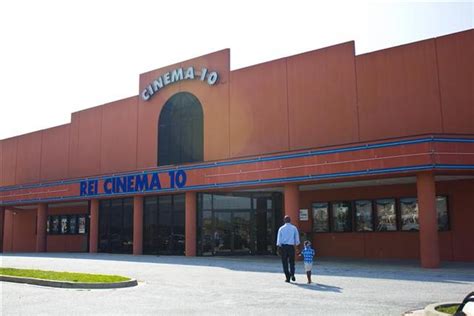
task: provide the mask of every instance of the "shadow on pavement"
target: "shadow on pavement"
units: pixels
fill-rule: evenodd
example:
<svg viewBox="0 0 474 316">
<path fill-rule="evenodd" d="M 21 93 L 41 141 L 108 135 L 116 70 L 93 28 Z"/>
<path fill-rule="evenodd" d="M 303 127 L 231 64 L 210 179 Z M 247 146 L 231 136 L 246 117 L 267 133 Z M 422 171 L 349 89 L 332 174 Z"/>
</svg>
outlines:
<svg viewBox="0 0 474 316">
<path fill-rule="evenodd" d="M 364 278 L 405 280 L 428 282 L 435 282 L 468 284 L 474 282 L 474 263 L 444 262 L 439 269 L 424 269 L 419 266 L 419 261 L 411 260 L 371 260 L 328 258 L 317 258 L 314 264 L 313 276 L 330 276 Z M 279 257 L 275 256 L 215 257 L 197 257 L 142 255 L 138 256 L 118 254 L 108 254 L 102 253 L 96 254 L 84 253 L 2 253 L 0 258 L 17 257 L 24 257 L 54 259 L 60 260 L 109 261 L 131 262 L 136 263 L 151 264 L 190 265 L 195 266 L 216 267 L 239 271 L 275 273 L 283 273 Z M 302 263 L 297 261 L 297 273 L 302 272 Z M 321 285 L 317 290 L 324 291 L 324 287 Z"/>
<path fill-rule="evenodd" d="M 319 283 L 303 284 L 295 283 L 291 283 L 299 287 L 310 290 L 316 291 L 329 292 L 333 292 L 340 293 L 342 292 L 342 288 L 340 287 L 323 284 Z"/>
</svg>

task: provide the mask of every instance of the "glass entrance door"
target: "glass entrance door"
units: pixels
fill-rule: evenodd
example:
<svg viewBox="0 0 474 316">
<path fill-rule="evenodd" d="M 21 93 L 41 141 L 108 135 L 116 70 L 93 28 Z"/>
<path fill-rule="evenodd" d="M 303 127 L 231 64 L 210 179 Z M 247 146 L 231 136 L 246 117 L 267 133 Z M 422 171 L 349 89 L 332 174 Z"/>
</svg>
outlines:
<svg viewBox="0 0 474 316">
<path fill-rule="evenodd" d="M 252 244 L 251 233 L 252 228 L 251 221 L 251 213 L 248 211 L 215 211 L 214 247 L 215 245 L 214 253 L 219 255 L 234 254 L 248 254 L 252 253 L 251 242 Z"/>
<path fill-rule="evenodd" d="M 214 253 L 225 254 L 230 253 L 232 250 L 231 239 L 232 241 L 232 222 L 231 220 L 232 216 L 232 212 L 215 212 L 214 235 Z"/>
<path fill-rule="evenodd" d="M 248 254 L 252 253 L 251 244 L 251 233 L 252 229 L 251 220 L 251 212 L 247 211 L 234 211 L 232 215 L 232 224 L 233 230 L 232 232 L 233 250 L 234 253 Z"/>
<path fill-rule="evenodd" d="M 185 206 L 184 194 L 178 194 L 176 195 L 171 195 L 153 196 L 145 197 L 144 202 L 143 233 L 143 250 L 144 254 L 179 255 L 184 255 L 185 247 Z"/>
<path fill-rule="evenodd" d="M 100 201 L 99 216 L 99 242 L 98 247 L 99 252 L 112 253 L 132 253 L 133 237 L 133 199 L 129 198 L 123 199 L 104 200 Z"/>
<path fill-rule="evenodd" d="M 275 237 L 276 233 L 275 220 L 281 212 L 281 193 L 234 193 L 232 194 L 198 194 L 198 254 L 203 255 L 224 255 L 275 254 Z"/>
</svg>

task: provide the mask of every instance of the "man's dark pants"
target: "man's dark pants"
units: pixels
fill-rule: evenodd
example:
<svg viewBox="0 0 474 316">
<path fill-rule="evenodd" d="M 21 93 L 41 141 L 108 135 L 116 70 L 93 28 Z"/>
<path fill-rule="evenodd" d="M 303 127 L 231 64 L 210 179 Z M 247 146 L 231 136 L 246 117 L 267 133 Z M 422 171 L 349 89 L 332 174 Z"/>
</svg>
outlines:
<svg viewBox="0 0 474 316">
<path fill-rule="evenodd" d="M 295 249 L 293 245 L 282 244 L 281 249 L 281 256 L 283 268 L 286 278 L 287 281 L 289 281 L 291 276 L 293 276 L 295 272 Z M 288 262 L 290 266 L 288 270 Z"/>
</svg>

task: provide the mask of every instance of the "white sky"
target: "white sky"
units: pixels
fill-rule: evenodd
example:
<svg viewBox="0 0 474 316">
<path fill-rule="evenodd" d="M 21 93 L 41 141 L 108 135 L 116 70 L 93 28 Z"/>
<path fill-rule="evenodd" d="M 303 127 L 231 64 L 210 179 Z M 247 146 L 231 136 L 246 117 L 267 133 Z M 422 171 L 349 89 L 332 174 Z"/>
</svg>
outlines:
<svg viewBox="0 0 474 316">
<path fill-rule="evenodd" d="M 6 138 L 70 122 L 70 113 L 138 94 L 138 75 L 145 72 L 225 48 L 231 48 L 231 68 L 235 69 L 355 39 L 357 54 L 474 28 L 474 1 L 452 2 L 311 1 L 292 0 L 288 1 L 241 0 L 237 1 L 183 0 L 148 1 L 142 0 L 83 0 L 79 1 L 27 0 L 1 0 L 0 5 L 0 139 Z"/>
</svg>

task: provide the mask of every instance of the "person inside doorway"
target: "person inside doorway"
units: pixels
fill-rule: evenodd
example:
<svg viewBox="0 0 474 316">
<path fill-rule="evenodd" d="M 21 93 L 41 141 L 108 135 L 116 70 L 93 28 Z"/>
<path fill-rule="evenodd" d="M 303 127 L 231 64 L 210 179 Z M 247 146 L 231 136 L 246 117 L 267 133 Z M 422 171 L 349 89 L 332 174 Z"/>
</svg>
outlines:
<svg viewBox="0 0 474 316">
<path fill-rule="evenodd" d="M 277 244 L 281 256 L 283 269 L 286 277 L 285 282 L 296 281 L 295 275 L 295 258 L 296 248 L 300 243 L 299 234 L 298 230 L 295 226 L 291 224 L 291 219 L 287 214 L 284 218 L 284 225 L 279 228 L 277 236 Z"/>
</svg>

